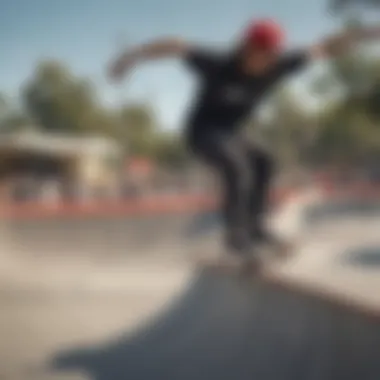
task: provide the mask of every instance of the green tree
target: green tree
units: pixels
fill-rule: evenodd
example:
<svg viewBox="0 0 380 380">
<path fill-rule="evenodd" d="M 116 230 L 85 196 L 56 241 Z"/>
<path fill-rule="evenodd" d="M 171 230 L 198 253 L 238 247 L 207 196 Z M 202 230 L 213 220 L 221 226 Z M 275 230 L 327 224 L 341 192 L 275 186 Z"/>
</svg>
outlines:
<svg viewBox="0 0 380 380">
<path fill-rule="evenodd" d="M 115 127 L 113 124 L 115 119 L 101 104 L 97 99 L 95 89 L 91 82 L 75 76 L 71 73 L 69 69 L 59 62 L 51 61 L 39 63 L 31 79 L 22 92 L 22 96 L 25 106 L 28 111 L 35 119 L 43 131 L 82 134 L 96 133 L 108 135 L 114 133 Z"/>
<path fill-rule="evenodd" d="M 315 152 L 319 160 L 357 163 L 365 161 L 379 150 L 379 129 L 376 125 L 380 122 L 380 118 L 374 111 L 380 103 L 376 98 L 376 89 L 380 76 L 380 62 L 369 53 L 365 46 L 359 46 L 355 51 L 330 61 L 323 76 L 314 83 L 314 93 L 322 98 L 319 122 L 320 126 Z M 343 18 L 343 27 L 345 31 L 362 25 L 359 19 L 351 16 Z"/>
<path fill-rule="evenodd" d="M 158 142 L 159 131 L 159 127 L 157 119 L 151 107 L 145 104 L 137 103 L 126 105 L 119 111 L 119 119 L 120 127 L 118 132 L 119 140 L 124 142 L 124 144 L 127 148 L 128 154 L 135 156 L 144 156 L 154 158 L 155 152 L 155 147 Z"/>
<path fill-rule="evenodd" d="M 148 104 L 140 103 L 125 105 L 120 111 L 121 129 L 119 138 L 122 139 L 127 147 L 128 154 L 135 156 L 142 156 L 149 157 L 156 160 L 161 164 L 167 166 L 182 166 L 186 161 L 187 155 L 180 136 L 176 133 L 163 130 L 154 111 Z"/>
<path fill-rule="evenodd" d="M 378 10 L 380 5 L 380 0 L 364 0 L 366 1 L 360 0 L 328 0 L 327 7 L 328 11 L 335 15 L 340 16 L 347 14 L 352 15 L 352 13 L 356 14 L 356 15 L 362 11 L 367 10 Z"/>
<path fill-rule="evenodd" d="M 29 129 L 34 128 L 33 120 L 22 110 L 13 105 L 8 98 L 4 95 L 0 94 L 0 133 L 4 133 L 17 132 L 21 130 Z"/>
<path fill-rule="evenodd" d="M 149 157 L 157 160 L 165 165 L 183 162 L 185 158 L 185 152 L 176 134 L 163 132 L 157 117 L 151 106 L 145 102 L 126 104 L 116 109 L 106 109 L 97 98 L 94 86 L 88 81 L 76 76 L 63 64 L 53 61 L 44 61 L 37 66 L 30 80 L 23 90 L 22 97 L 25 107 L 37 122 L 42 131 L 75 134 L 100 134 L 113 137 L 124 147 L 127 154 L 131 156 L 140 156 Z"/>
<path fill-rule="evenodd" d="M 258 127 L 257 123 L 254 128 L 259 135 L 257 138 L 262 139 L 264 144 L 268 146 L 277 156 L 278 160 L 283 167 L 290 169 L 305 163 L 305 157 L 309 151 L 309 145 L 314 133 L 315 125 L 312 115 L 306 110 L 305 105 L 301 103 L 301 98 L 292 91 L 289 86 L 282 86 L 275 94 L 270 101 L 269 111 L 269 115 Z"/>
<path fill-rule="evenodd" d="M 181 168 L 185 166 L 189 160 L 189 156 L 188 154 L 182 138 L 178 133 L 172 132 L 162 132 L 159 137 L 158 142 L 155 149 L 155 156 L 160 163 L 168 167 L 177 168 Z"/>
</svg>

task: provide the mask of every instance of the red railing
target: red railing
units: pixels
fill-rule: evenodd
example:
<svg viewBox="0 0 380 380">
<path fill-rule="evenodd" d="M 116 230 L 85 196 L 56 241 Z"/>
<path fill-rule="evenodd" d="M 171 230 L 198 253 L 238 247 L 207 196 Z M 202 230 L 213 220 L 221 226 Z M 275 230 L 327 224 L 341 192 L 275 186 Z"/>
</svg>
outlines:
<svg viewBox="0 0 380 380">
<path fill-rule="evenodd" d="M 202 211 L 212 210 L 217 207 L 218 201 L 216 197 L 208 195 L 158 195 L 130 200 L 114 200 L 98 201 L 76 202 L 59 202 L 55 203 L 37 202 L 10 203 L 4 204 L 0 207 L 0 217 L 4 219 L 36 219 L 54 217 L 89 217 L 110 215 L 119 216 L 139 216 L 156 214 L 175 213 L 194 213 Z M 273 202 L 278 203 L 291 194 L 293 191 L 289 189 L 277 190 L 273 195 Z"/>
<path fill-rule="evenodd" d="M 0 206 L 0 217 L 4 219 L 35 219 L 54 217 L 87 217 L 112 215 L 119 216 L 139 216 L 156 214 L 175 213 L 193 213 L 210 210 L 217 208 L 218 200 L 215 196 L 202 194 L 182 195 L 170 195 L 159 195 L 127 200 L 113 200 L 78 202 L 59 202 L 55 203 L 37 202 L 9 203 Z M 319 185 L 326 198 L 380 198 L 380 185 L 375 186 L 367 183 L 356 183 L 345 186 L 335 185 L 331 183 L 323 183 Z M 287 189 L 277 189 L 272 196 L 272 203 L 277 204 L 283 202 L 298 191 L 292 187 Z"/>
</svg>

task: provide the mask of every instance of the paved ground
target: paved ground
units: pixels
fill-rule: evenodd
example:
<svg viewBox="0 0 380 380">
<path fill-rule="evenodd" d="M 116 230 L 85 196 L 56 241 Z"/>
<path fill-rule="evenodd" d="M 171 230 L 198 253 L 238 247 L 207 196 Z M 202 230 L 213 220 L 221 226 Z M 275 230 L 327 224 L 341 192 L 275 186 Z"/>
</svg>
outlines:
<svg viewBox="0 0 380 380">
<path fill-rule="evenodd" d="M 379 217 L 368 216 L 316 224 L 302 235 L 307 243 L 294 258 L 285 264 L 271 267 L 262 279 L 242 281 L 234 277 L 207 272 L 195 273 L 176 243 L 168 253 L 160 245 L 144 256 L 114 254 L 96 256 L 73 254 L 40 255 L 33 252 L 26 256 L 15 251 L 12 259 L 3 254 L 0 269 L 0 380 L 132 380 L 253 379 L 277 380 L 289 379 L 376 380 L 380 378 L 380 339 L 379 324 L 380 298 L 376 290 L 380 287 L 379 267 L 354 265 L 344 259 L 348 246 L 359 250 L 368 245 L 379 247 Z M 36 225 L 29 232 L 24 225 L 20 231 L 33 239 L 24 241 L 25 251 L 31 243 L 38 244 Z M 56 226 L 50 230 L 58 236 L 72 236 L 74 229 L 64 229 L 62 234 Z M 108 235 L 124 240 L 120 233 L 112 231 Z M 332 304 L 314 295 L 332 298 Z M 347 309 L 336 305 L 336 301 L 343 301 Z M 13 247 L 22 245 L 20 239 Z"/>
<path fill-rule="evenodd" d="M 2 286 L 0 290 L 0 380 L 38 380 L 67 378 L 61 374 L 52 372 L 43 367 L 49 364 L 49 358 L 64 349 L 84 345 L 91 345 L 133 330 L 138 325 L 165 306 L 187 282 L 188 274 L 180 265 L 170 262 L 164 266 L 162 262 L 138 262 L 134 260 L 103 268 L 93 264 L 82 265 L 81 270 L 66 263 L 64 267 L 55 266 L 53 273 L 43 275 L 41 269 L 37 278 L 29 273 L 22 281 L 14 281 Z M 76 377 L 68 376 L 70 380 Z"/>
<path fill-rule="evenodd" d="M 208 379 L 228 380 L 234 378 L 243 380 L 258 379 L 272 380 L 297 379 L 311 380 L 316 379 L 352 380 L 357 379 L 378 379 L 380 375 L 379 351 L 380 347 L 380 330 L 377 322 L 342 310 L 331 304 L 278 287 L 258 282 L 244 282 L 230 276 L 208 273 L 202 273 L 185 294 L 162 317 L 131 335 L 105 340 L 99 344 L 69 350 L 58 355 L 54 360 L 55 367 L 62 371 L 75 368 L 83 371 L 92 379 L 100 380 L 145 379 L 179 379 L 183 380 Z"/>
<path fill-rule="evenodd" d="M 228 380 L 232 378 L 247 380 L 254 378 L 267 380 L 300 379 L 374 380 L 380 377 L 380 332 L 378 320 L 342 309 L 324 301 L 257 280 L 242 281 L 232 276 L 208 272 L 198 273 L 181 293 L 177 293 L 185 281 L 179 278 L 171 284 L 170 290 L 152 292 L 105 291 L 52 294 L 44 292 L 2 296 L 1 337 L 0 352 L 2 359 L 2 372 L 0 378 L 6 380 L 81 380 L 166 379 L 173 378 L 182 380 L 207 379 Z"/>
</svg>

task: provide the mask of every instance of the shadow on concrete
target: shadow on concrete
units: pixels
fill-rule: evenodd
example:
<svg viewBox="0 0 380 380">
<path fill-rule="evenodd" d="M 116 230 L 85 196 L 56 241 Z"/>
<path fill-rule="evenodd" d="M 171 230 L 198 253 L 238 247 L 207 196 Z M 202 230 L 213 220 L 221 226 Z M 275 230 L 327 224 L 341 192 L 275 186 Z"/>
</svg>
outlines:
<svg viewBox="0 0 380 380">
<path fill-rule="evenodd" d="M 222 226 L 222 222 L 221 218 L 219 214 L 215 212 L 207 212 L 195 216 L 191 222 L 187 227 L 184 236 L 191 239 L 196 238 L 200 236 L 204 236 L 211 232 L 218 230 Z"/>
<path fill-rule="evenodd" d="M 58 354 L 52 361 L 51 365 L 55 371 L 77 370 L 86 372 L 92 380 L 253 380 L 299 380 L 330 379 L 335 380 L 380 379 L 380 329 L 377 323 L 339 309 L 322 301 L 303 296 L 256 281 L 241 280 L 236 277 L 203 271 L 194 281 L 183 295 L 176 300 L 168 310 L 134 333 L 97 347 L 78 349 Z"/>
<path fill-rule="evenodd" d="M 380 212 L 380 202 L 378 201 L 362 199 L 343 199 L 341 200 L 326 201 L 321 205 L 310 206 L 305 210 L 304 220 L 308 225 L 312 225 L 316 223 L 322 223 L 328 221 L 338 221 L 350 217 L 354 217 L 358 218 L 363 217 L 378 217 Z"/>
<path fill-rule="evenodd" d="M 380 246 L 373 246 L 371 247 L 362 247 L 346 253 L 341 261 L 346 265 L 357 267 L 361 267 L 367 269 L 380 270 Z"/>
</svg>

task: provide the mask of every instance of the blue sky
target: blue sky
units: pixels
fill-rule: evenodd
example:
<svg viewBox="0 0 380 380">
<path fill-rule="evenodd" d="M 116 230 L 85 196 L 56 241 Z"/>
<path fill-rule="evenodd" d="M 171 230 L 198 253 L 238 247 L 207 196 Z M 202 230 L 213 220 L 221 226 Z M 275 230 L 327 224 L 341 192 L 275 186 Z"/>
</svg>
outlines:
<svg viewBox="0 0 380 380">
<path fill-rule="evenodd" d="M 169 126 L 178 125 L 191 94 L 193 86 L 190 75 L 177 63 L 164 61 L 153 65 L 146 65 L 140 69 L 122 86 L 115 88 L 108 84 L 104 77 L 104 66 L 124 40 L 135 43 L 164 35 L 176 35 L 201 44 L 227 44 L 233 41 L 250 18 L 265 16 L 275 17 L 283 23 L 289 32 L 289 45 L 302 45 L 310 42 L 334 28 L 334 20 L 325 12 L 325 2 L 320 0 L 127 0 L 0 0 L 0 28 L 1 64 L 0 91 L 16 97 L 20 87 L 31 73 L 35 64 L 40 60 L 46 58 L 57 58 L 66 62 L 76 74 L 87 76 L 96 83 L 100 95 L 105 102 L 117 103 L 128 98 L 148 98 L 155 106 L 164 124 Z"/>
</svg>

